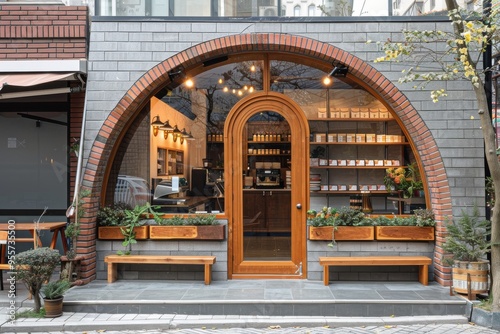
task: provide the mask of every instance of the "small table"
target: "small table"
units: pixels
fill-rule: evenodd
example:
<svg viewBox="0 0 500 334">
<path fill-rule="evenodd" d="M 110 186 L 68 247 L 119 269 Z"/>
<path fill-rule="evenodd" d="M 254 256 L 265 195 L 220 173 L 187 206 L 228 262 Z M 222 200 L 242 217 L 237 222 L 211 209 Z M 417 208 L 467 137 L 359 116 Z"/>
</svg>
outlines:
<svg viewBox="0 0 500 334">
<path fill-rule="evenodd" d="M 50 249 L 55 249 L 57 241 L 58 235 L 60 235 L 63 248 L 64 252 L 66 253 L 68 249 L 68 246 L 65 234 L 65 228 L 67 224 L 66 222 L 44 222 L 38 224 L 39 230 L 47 231 L 51 231 L 53 234 L 50 245 Z M 25 223 L 17 222 L 14 224 L 8 224 L 4 223 L 0 224 L 0 231 L 10 231 L 9 227 L 13 225 L 15 231 L 29 231 L 29 232 L 34 240 L 35 236 L 35 223 Z M 1 262 L 5 261 L 5 255 L 6 247 L 2 247 L 1 256 Z M 42 247 L 41 241 L 38 237 L 38 246 Z M 28 240 L 31 242 L 33 240 Z"/>
</svg>

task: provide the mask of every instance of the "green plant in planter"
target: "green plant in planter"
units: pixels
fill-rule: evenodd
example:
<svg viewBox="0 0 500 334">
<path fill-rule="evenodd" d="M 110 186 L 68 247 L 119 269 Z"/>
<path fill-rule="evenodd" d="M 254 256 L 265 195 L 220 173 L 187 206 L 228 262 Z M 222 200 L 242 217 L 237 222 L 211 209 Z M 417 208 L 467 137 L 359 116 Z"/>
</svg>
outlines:
<svg viewBox="0 0 500 334">
<path fill-rule="evenodd" d="M 52 281 L 43 287 L 42 292 L 44 299 L 54 300 L 62 297 L 71 286 L 70 282 L 66 280 L 59 280 L 55 281 Z"/>
<path fill-rule="evenodd" d="M 216 218 L 216 214 L 198 214 L 200 215 L 190 216 L 186 219 L 186 225 L 195 226 L 216 225 L 220 224 L 219 223 Z"/>
<path fill-rule="evenodd" d="M 132 207 L 125 203 L 119 202 L 112 205 L 104 206 L 99 209 L 97 216 L 97 222 L 99 226 L 123 226 L 127 225 L 125 211 L 128 210 L 132 210 Z"/>
<path fill-rule="evenodd" d="M 162 219 L 162 220 L 158 222 L 158 225 L 167 226 L 180 226 L 185 225 L 186 220 L 183 217 L 176 215 L 171 218 L 166 219 Z"/>
<path fill-rule="evenodd" d="M 17 280 L 23 281 L 31 295 L 33 296 L 34 306 L 34 311 L 39 313 L 41 306 L 40 293 L 43 283 L 50 280 L 52 274 L 60 262 L 60 256 L 59 251 L 45 247 L 39 248 L 19 253 L 16 257 L 16 276 Z"/>
<path fill-rule="evenodd" d="M 479 209 L 475 205 L 471 216 L 464 210 L 462 210 L 462 215 L 458 221 L 448 221 L 447 228 L 447 235 L 442 249 L 449 254 L 443 261 L 450 266 L 455 261 L 460 261 L 477 262 L 484 258 L 486 254 L 490 252 L 491 244 L 486 237 L 491 234 L 491 223 L 487 220 L 481 220 L 479 217 Z"/>
<path fill-rule="evenodd" d="M 311 209 L 307 211 L 307 224 L 315 227 L 328 226 L 335 226 L 335 214 L 337 213 L 337 209 L 329 207 L 324 207 L 319 213 L 315 210 Z"/>
<path fill-rule="evenodd" d="M 199 214 L 194 216 L 189 216 L 186 218 L 176 215 L 171 218 L 165 219 L 158 222 L 158 225 L 169 226 L 198 226 L 215 225 L 219 225 L 220 223 L 216 218 L 216 214 Z"/>
<path fill-rule="evenodd" d="M 124 212 L 125 216 L 124 220 L 124 224 L 120 229 L 124 237 L 122 244 L 126 250 L 117 252 L 118 255 L 129 255 L 132 249 L 132 245 L 137 243 L 137 240 L 135 238 L 135 233 L 134 228 L 140 226 L 144 225 L 148 219 L 153 219 L 157 223 L 161 221 L 159 214 L 155 211 L 158 207 L 157 206 L 153 207 L 150 203 L 145 203 L 147 204 L 141 206 L 137 205 L 133 210 L 125 209 Z"/>
<path fill-rule="evenodd" d="M 434 213 L 432 209 L 415 209 L 414 211 L 415 225 L 423 227 L 426 226 L 434 227 L 436 224 L 435 217 Z"/>
<path fill-rule="evenodd" d="M 341 207 L 335 215 L 335 220 L 334 225 L 339 226 L 368 226 L 373 225 L 372 221 L 360 210 L 354 209 L 347 207 Z"/>
</svg>

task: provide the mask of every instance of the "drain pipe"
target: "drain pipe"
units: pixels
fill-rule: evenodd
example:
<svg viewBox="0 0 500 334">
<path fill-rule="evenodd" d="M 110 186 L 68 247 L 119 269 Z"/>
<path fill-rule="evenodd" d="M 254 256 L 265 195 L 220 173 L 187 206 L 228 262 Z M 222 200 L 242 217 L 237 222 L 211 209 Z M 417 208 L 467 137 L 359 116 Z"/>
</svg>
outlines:
<svg viewBox="0 0 500 334">
<path fill-rule="evenodd" d="M 79 192 L 81 185 L 83 161 L 83 157 L 85 138 L 85 128 L 87 108 L 87 92 L 85 95 L 81 129 L 80 144 L 78 154 L 77 168 L 73 199 L 72 203 L 68 208 L 66 212 L 66 217 L 69 218 L 73 216 L 75 217 L 75 223 L 78 224 L 78 215 L 74 212 L 78 212 L 79 198 Z"/>
</svg>

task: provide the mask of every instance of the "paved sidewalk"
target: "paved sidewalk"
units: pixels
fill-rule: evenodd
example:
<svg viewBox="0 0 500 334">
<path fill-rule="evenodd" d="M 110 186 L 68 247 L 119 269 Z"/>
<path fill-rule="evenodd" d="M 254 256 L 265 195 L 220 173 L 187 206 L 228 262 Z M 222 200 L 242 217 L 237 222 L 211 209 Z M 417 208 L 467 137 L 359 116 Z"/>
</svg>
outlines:
<svg viewBox="0 0 500 334">
<path fill-rule="evenodd" d="M 24 333 L 77 334 L 99 334 L 105 332 L 109 334 L 158 334 L 162 333 L 193 334 L 201 333 L 208 334 L 224 334 L 243 333 L 248 334 L 279 333 L 296 333 L 309 334 L 346 333 L 367 334 L 371 333 L 396 334 L 426 333 L 431 334 L 495 334 L 497 331 L 467 323 L 466 319 L 454 316 L 438 317 L 365 318 L 315 318 L 244 316 L 191 316 L 169 315 L 140 315 L 82 314 L 72 313 L 56 319 L 20 319 L 13 325 L 3 324 L 0 332 L 7 333 Z"/>
</svg>

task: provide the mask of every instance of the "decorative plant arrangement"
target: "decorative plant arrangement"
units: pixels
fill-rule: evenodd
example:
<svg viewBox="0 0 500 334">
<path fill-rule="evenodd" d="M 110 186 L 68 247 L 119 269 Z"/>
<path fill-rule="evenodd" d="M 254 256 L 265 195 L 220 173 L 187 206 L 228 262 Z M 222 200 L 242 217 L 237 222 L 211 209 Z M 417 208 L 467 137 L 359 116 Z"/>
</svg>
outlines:
<svg viewBox="0 0 500 334">
<path fill-rule="evenodd" d="M 225 225 L 221 225 L 214 214 L 199 214 L 197 215 L 190 215 L 185 218 L 181 216 L 177 215 L 170 218 L 159 221 L 157 225 L 150 225 L 150 239 L 186 239 L 221 240 L 225 239 Z"/>
<path fill-rule="evenodd" d="M 162 221 L 157 212 L 155 212 L 156 207 L 151 206 L 149 202 L 142 206 L 137 205 L 133 210 L 126 209 L 124 212 L 125 216 L 124 221 L 126 225 L 119 228 L 120 229 L 124 237 L 122 244 L 125 247 L 125 251 L 118 251 L 117 254 L 120 255 L 129 255 L 132 250 L 132 245 L 137 243 L 136 237 L 136 233 L 135 228 L 144 225 L 148 219 L 154 219 L 155 223 L 156 222 Z"/>
<path fill-rule="evenodd" d="M 386 169 L 386 173 L 384 179 L 384 183 L 388 192 L 401 192 L 404 198 L 412 198 L 415 192 L 423 189 L 423 183 L 420 177 L 417 164 L 413 163 L 406 168 L 402 167 L 394 167 Z"/>
<path fill-rule="evenodd" d="M 415 210 L 413 215 L 404 217 L 398 216 L 368 216 L 360 210 L 346 207 L 339 209 L 325 207 L 319 213 L 314 210 L 309 210 L 307 214 L 307 223 L 309 226 L 309 240 L 332 240 L 332 246 L 335 241 L 346 240 L 418 240 L 427 241 L 434 240 L 434 231 L 435 221 L 433 211 L 428 209 L 419 209 Z"/>
</svg>

